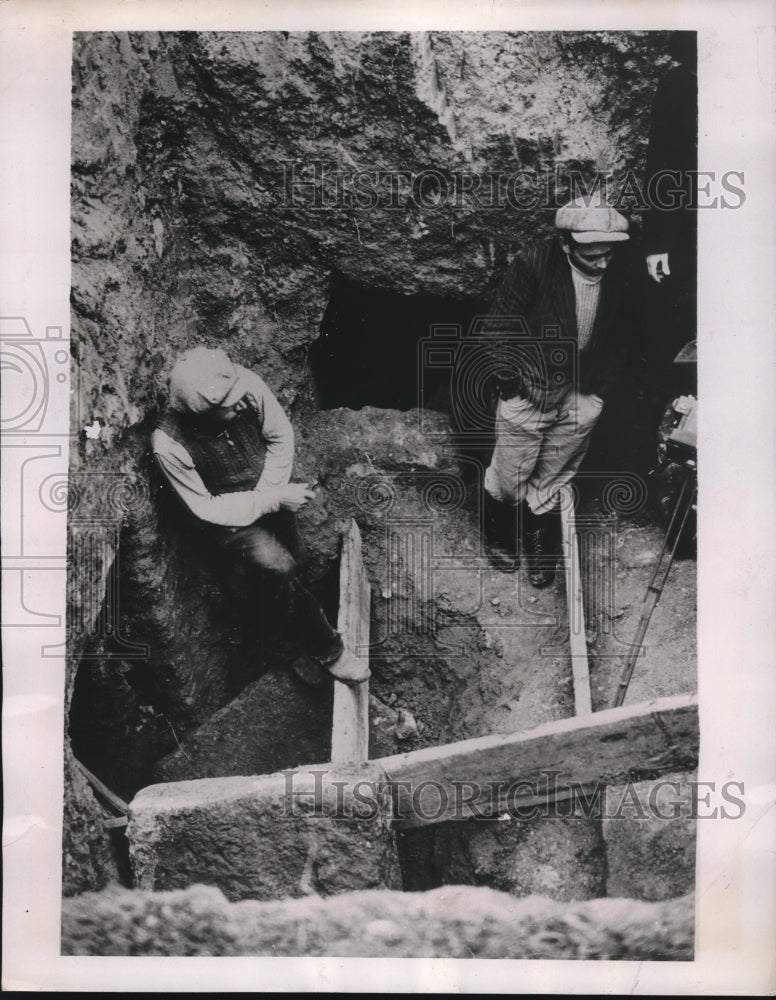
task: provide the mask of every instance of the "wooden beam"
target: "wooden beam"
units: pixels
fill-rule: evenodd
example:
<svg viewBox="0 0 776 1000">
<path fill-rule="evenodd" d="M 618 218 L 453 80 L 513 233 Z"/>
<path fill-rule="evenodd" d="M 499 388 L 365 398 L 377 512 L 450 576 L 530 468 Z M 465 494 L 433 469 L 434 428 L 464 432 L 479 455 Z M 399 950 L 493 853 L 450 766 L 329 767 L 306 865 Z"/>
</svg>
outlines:
<svg viewBox="0 0 776 1000">
<path fill-rule="evenodd" d="M 575 715 L 580 716 L 592 713 L 592 706 L 586 636 L 582 582 L 575 520 L 573 492 L 567 487 L 563 487 L 560 504 L 561 518 L 561 530 L 563 546 L 569 632 L 569 640 L 575 704 Z"/>
<path fill-rule="evenodd" d="M 129 811 L 129 805 L 113 792 L 76 758 L 73 758 L 76 767 L 81 773 L 90 785 L 97 796 L 110 808 L 118 814 L 126 816 Z"/>
<path fill-rule="evenodd" d="M 338 630 L 342 636 L 345 648 L 344 654 L 331 670 L 335 678 L 331 759 L 333 763 L 353 763 L 367 761 L 369 740 L 368 719 L 368 680 L 369 676 L 368 655 L 371 591 L 363 564 L 360 530 L 352 518 L 343 539 L 340 569 L 340 600 L 338 622 Z"/>
<path fill-rule="evenodd" d="M 364 682 L 355 687 L 335 680 L 334 694 L 331 763 L 360 763 L 368 760 L 369 753 L 368 698 L 368 683 Z"/>
<path fill-rule="evenodd" d="M 108 818 L 103 820 L 103 827 L 106 829 L 124 829 L 128 824 L 128 817 L 124 816 L 122 817 L 118 817 Z"/>
<path fill-rule="evenodd" d="M 378 759 L 394 787 L 396 825 L 406 828 L 450 820 L 500 814 L 522 799 L 535 802 L 548 797 L 547 790 L 599 784 L 616 784 L 657 777 L 662 774 L 692 770 L 697 764 L 699 736 L 696 695 L 680 695 L 548 723 L 528 732 L 484 737 Z"/>
</svg>

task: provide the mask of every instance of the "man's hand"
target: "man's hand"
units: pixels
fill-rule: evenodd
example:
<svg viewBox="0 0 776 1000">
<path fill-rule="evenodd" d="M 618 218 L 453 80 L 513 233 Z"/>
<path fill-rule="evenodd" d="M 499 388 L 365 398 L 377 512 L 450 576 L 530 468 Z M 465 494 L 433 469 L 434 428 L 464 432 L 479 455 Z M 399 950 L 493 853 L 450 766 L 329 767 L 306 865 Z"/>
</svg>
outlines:
<svg viewBox="0 0 776 1000">
<path fill-rule="evenodd" d="M 280 508 L 292 511 L 296 511 L 302 508 L 309 500 L 314 499 L 315 495 L 314 491 L 310 489 L 307 483 L 299 483 L 295 484 L 289 484 L 278 489 L 278 493 Z"/>
<path fill-rule="evenodd" d="M 658 283 L 671 274 L 669 264 L 669 253 L 649 254 L 646 259 L 648 273 L 651 278 Z"/>
</svg>

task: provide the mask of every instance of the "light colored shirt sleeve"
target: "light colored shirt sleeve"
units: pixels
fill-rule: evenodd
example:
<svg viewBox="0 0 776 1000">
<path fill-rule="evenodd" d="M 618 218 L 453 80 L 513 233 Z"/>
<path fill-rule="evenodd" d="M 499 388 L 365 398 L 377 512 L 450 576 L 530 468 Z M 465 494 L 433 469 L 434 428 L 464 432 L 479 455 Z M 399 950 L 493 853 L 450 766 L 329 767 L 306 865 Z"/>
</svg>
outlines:
<svg viewBox="0 0 776 1000">
<path fill-rule="evenodd" d="M 287 485 L 291 477 L 294 457 L 294 434 L 293 427 L 277 399 L 263 380 L 255 373 L 241 367 L 241 376 L 244 380 L 247 394 L 252 396 L 263 419 L 262 435 L 267 445 L 264 467 L 256 489 L 262 489 Z"/>
<path fill-rule="evenodd" d="M 262 486 L 261 479 L 254 490 L 222 494 L 215 496 L 208 491 L 187 450 L 163 431 L 157 428 L 152 435 L 152 447 L 155 458 L 162 472 L 179 497 L 196 517 L 209 523 L 229 527 L 240 527 L 248 525 L 264 515 L 278 510 L 280 506 L 277 488 L 268 485 Z"/>
</svg>

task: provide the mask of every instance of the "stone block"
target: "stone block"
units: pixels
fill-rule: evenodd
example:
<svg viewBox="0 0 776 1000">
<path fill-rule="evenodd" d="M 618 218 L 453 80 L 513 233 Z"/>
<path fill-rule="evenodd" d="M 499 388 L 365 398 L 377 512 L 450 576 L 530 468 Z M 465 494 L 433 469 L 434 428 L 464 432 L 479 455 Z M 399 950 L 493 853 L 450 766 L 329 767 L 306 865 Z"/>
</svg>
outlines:
<svg viewBox="0 0 776 1000">
<path fill-rule="evenodd" d="M 441 824 L 435 838 L 433 864 L 443 883 L 470 884 L 486 886 L 520 896 L 538 894 L 560 901 L 583 900 L 603 896 L 605 873 L 599 823 L 573 815 L 526 820 L 510 819 L 487 821 L 469 821 Z"/>
<path fill-rule="evenodd" d="M 392 801 L 384 773 L 372 764 L 345 768 L 307 767 L 259 777 L 215 778 L 155 785 L 142 790 L 133 800 L 127 832 L 135 882 L 142 889 L 179 889 L 199 882 L 219 887 L 229 899 L 275 899 L 317 894 L 324 895 L 369 888 L 401 888 L 395 837 L 391 829 Z"/>
<path fill-rule="evenodd" d="M 670 899 L 692 891 L 695 882 L 696 822 L 693 816 L 692 786 L 687 775 L 674 774 L 654 780 L 607 788 L 602 828 L 606 847 L 607 867 L 606 896 L 620 896 L 651 901 Z"/>
</svg>

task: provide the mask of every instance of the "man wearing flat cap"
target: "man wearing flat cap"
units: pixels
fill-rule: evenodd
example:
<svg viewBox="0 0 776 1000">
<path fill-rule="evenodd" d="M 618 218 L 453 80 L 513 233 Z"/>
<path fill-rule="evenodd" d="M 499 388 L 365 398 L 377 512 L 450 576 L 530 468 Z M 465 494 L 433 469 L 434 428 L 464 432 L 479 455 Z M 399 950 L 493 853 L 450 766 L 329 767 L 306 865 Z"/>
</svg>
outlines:
<svg viewBox="0 0 776 1000">
<path fill-rule="evenodd" d="M 530 583 L 539 588 L 553 582 L 559 541 L 558 497 L 560 489 L 575 476 L 587 451 L 591 435 L 607 399 L 621 375 L 628 332 L 624 327 L 629 285 L 617 251 L 629 239 L 627 219 L 600 199 L 577 198 L 560 208 L 554 217 L 557 236 L 516 256 L 490 306 L 485 326 L 499 400 L 496 415 L 496 444 L 485 478 L 485 543 L 491 562 L 502 571 L 513 572 L 519 566 L 517 524 L 522 524 L 522 539 Z"/>
<path fill-rule="evenodd" d="M 310 658 L 336 676 L 343 647 L 341 638 L 331 626 L 316 599 L 298 580 L 296 572 L 301 543 L 294 513 L 315 496 L 306 483 L 290 483 L 294 454 L 294 436 L 291 424 L 272 392 L 258 375 L 232 362 L 223 350 L 199 346 L 179 355 L 169 375 L 169 403 L 152 435 L 152 449 L 159 468 L 183 504 L 205 529 L 208 539 L 259 581 L 273 580 L 287 613 L 287 627 L 301 637 Z M 359 677 L 339 676 L 344 681 L 358 681 Z"/>
</svg>

